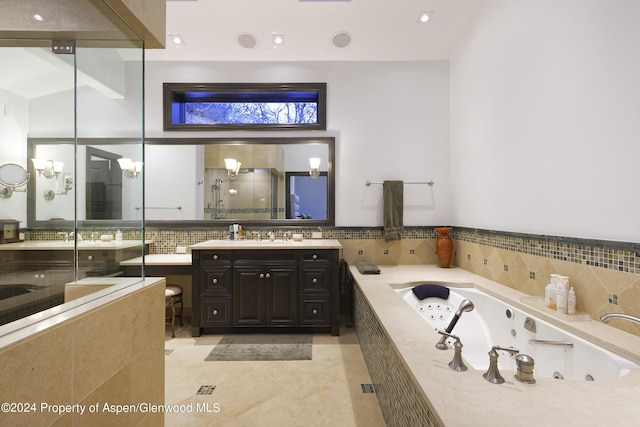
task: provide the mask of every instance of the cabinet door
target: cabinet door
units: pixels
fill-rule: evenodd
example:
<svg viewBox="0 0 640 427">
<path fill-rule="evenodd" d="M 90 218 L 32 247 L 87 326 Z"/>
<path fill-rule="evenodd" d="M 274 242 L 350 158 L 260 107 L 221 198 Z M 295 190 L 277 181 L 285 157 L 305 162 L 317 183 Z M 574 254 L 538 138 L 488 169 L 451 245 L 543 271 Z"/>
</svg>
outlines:
<svg viewBox="0 0 640 427">
<path fill-rule="evenodd" d="M 267 267 L 266 280 L 266 324 L 269 326 L 297 326 L 297 267 L 295 263 L 291 265 L 273 266 Z"/>
<path fill-rule="evenodd" d="M 238 266 L 234 268 L 233 289 L 233 310 L 234 326 L 264 326 L 265 322 L 265 304 L 264 300 L 265 290 L 265 272 L 263 266 Z"/>
</svg>

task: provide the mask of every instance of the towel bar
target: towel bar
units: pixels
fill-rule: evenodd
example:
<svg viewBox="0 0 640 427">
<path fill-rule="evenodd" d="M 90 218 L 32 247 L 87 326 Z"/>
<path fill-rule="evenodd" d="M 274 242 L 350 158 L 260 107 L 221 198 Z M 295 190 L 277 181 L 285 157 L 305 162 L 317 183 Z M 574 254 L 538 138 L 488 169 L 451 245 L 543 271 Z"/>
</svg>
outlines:
<svg viewBox="0 0 640 427">
<path fill-rule="evenodd" d="M 182 208 L 181 206 L 173 207 L 153 207 L 145 206 L 144 209 L 174 209 L 181 210 Z M 136 210 L 142 209 L 142 207 L 135 207 Z"/>
<path fill-rule="evenodd" d="M 407 181 L 408 182 L 404 182 L 404 184 L 419 184 L 432 186 L 434 185 L 434 181 L 415 182 Z M 376 182 L 366 181 L 364 185 L 369 186 L 373 184 L 383 184 L 383 182 Z"/>
</svg>

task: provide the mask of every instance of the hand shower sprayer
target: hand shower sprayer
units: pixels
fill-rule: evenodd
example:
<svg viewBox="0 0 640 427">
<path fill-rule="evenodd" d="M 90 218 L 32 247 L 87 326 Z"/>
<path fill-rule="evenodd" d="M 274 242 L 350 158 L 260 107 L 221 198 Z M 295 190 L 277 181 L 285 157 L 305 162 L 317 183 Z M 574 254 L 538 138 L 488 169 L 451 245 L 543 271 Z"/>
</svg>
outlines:
<svg viewBox="0 0 640 427">
<path fill-rule="evenodd" d="M 453 329 L 461 316 L 463 312 L 468 312 L 474 310 L 474 305 L 469 299 L 464 299 L 460 304 L 449 324 L 445 330 L 449 335 Z M 446 342 L 447 336 L 443 335 L 439 342 L 436 344 L 436 348 L 441 350 L 445 350 L 448 348 Z"/>
</svg>

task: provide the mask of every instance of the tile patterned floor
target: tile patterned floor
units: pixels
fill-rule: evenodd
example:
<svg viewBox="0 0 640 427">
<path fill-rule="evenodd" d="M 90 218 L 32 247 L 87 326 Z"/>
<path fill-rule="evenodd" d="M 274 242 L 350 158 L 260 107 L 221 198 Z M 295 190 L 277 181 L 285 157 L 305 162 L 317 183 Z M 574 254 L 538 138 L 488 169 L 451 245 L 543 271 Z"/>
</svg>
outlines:
<svg viewBox="0 0 640 427">
<path fill-rule="evenodd" d="M 314 335 L 312 360 L 290 361 L 226 361 L 206 362 L 205 358 L 222 336 L 218 335 L 204 335 L 200 337 L 192 338 L 190 325 L 186 321 L 185 326 L 176 330 L 176 338 L 171 340 L 171 333 L 167 328 L 165 348 L 165 404 L 175 406 L 178 413 L 165 413 L 165 426 L 288 427 L 352 426 L 381 427 L 385 425 L 374 393 L 363 393 L 371 383 L 354 330 L 342 325 L 339 338 L 323 334 Z"/>
</svg>

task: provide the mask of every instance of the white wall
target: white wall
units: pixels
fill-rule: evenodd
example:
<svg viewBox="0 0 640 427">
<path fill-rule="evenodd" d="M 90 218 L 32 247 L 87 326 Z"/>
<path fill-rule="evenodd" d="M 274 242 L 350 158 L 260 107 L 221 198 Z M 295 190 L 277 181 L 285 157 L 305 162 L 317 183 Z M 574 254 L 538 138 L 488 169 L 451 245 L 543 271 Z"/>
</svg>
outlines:
<svg viewBox="0 0 640 427">
<path fill-rule="evenodd" d="M 305 133 L 315 136 L 336 136 L 336 226 L 382 226 L 382 185 L 365 187 L 365 180 L 402 179 L 408 181 L 435 181 L 434 187 L 405 185 L 405 225 L 438 225 L 451 223 L 450 190 L 448 175 L 448 109 L 449 87 L 447 62 L 399 62 L 237 63 L 228 62 L 212 63 L 169 63 L 149 61 L 146 65 L 146 136 L 151 137 L 212 137 L 212 132 L 162 132 L 162 83 L 167 82 L 327 82 L 328 128 L 326 132 Z M 296 133 L 278 132 L 261 133 L 216 132 L 214 136 L 294 136 Z"/>
<path fill-rule="evenodd" d="M 640 2 L 632 0 L 589 1 L 581 0 L 487 0 L 451 62 L 451 178 L 453 186 L 453 224 L 488 229 L 624 241 L 640 241 L 638 179 L 640 151 L 640 27 L 637 20 L 640 15 Z"/>
<path fill-rule="evenodd" d="M 28 122 L 29 106 L 27 100 L 19 96 L 0 90 L 0 165 L 11 163 L 17 164 L 27 170 L 26 150 L 26 141 L 28 129 Z M 0 198 L 0 218 L 10 218 L 21 221 L 21 227 L 26 226 L 27 208 L 27 192 L 14 192 L 11 198 L 4 199 Z"/>
</svg>

